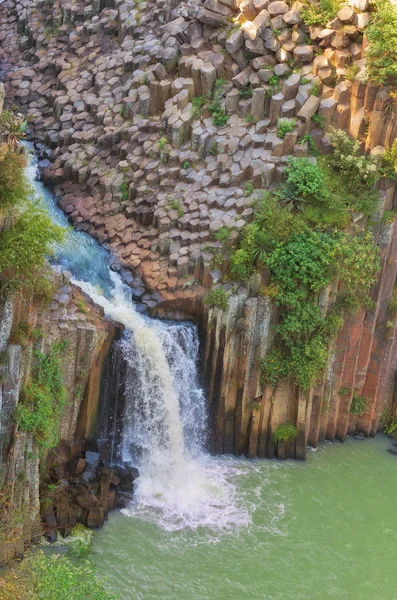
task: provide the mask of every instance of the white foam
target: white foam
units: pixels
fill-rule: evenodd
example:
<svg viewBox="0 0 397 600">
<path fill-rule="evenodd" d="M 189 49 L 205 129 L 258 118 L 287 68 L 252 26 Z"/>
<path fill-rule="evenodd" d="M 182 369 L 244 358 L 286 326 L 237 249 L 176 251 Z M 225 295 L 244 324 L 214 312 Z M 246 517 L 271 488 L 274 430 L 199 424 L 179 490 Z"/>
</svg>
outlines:
<svg viewBox="0 0 397 600">
<path fill-rule="evenodd" d="M 122 342 L 123 354 L 129 366 L 126 383 L 126 403 L 123 438 L 123 460 L 138 463 L 140 472 L 131 506 L 123 510 L 126 515 L 151 521 L 167 531 L 205 527 L 218 530 L 247 526 L 251 521 L 251 516 L 238 500 L 236 488 L 232 481 L 237 471 L 231 467 L 231 461 L 210 457 L 202 449 L 206 423 L 204 395 L 197 381 L 197 366 L 198 340 L 196 330 L 180 325 L 171 325 L 149 319 L 137 313 L 118 275 L 111 274 L 115 285 L 112 298 L 106 298 L 99 290 L 84 282 L 75 282 L 116 321 L 122 322 L 133 335 L 126 334 Z M 137 449 L 139 458 L 133 455 Z"/>
</svg>

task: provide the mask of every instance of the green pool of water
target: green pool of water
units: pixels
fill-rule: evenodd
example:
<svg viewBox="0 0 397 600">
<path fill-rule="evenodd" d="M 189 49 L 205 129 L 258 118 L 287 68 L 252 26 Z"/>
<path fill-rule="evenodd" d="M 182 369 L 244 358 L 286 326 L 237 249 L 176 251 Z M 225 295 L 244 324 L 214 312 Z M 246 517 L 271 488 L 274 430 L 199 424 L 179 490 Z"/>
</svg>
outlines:
<svg viewBox="0 0 397 600">
<path fill-rule="evenodd" d="M 99 569 L 125 600 L 268 600 L 337 600 L 397 600 L 397 457 L 385 452 L 391 445 L 391 441 L 381 436 L 364 441 L 349 440 L 343 444 L 325 444 L 315 452 L 310 452 L 305 463 L 292 462 L 252 461 L 221 457 L 215 459 L 233 481 L 236 502 L 248 519 L 246 525 L 166 531 L 150 521 L 113 512 L 104 528 L 96 534 L 93 558 Z"/>
</svg>

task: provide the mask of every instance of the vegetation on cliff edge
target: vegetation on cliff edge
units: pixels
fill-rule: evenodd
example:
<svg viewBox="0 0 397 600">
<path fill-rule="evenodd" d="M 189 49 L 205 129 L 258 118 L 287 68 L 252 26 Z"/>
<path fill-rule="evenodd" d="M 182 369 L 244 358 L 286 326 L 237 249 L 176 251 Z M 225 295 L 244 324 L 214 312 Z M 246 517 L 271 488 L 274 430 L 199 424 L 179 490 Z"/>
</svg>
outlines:
<svg viewBox="0 0 397 600">
<path fill-rule="evenodd" d="M 285 172 L 285 181 L 273 195 L 265 192 L 256 204 L 254 221 L 245 227 L 231 256 L 230 263 L 231 278 L 245 280 L 258 271 L 265 282 L 263 293 L 273 298 L 278 310 L 275 347 L 261 360 L 263 380 L 274 388 L 282 380 L 291 376 L 302 389 L 308 389 L 323 372 L 327 363 L 330 344 L 343 323 L 344 316 L 355 312 L 366 302 L 380 266 L 378 252 L 371 230 L 352 225 L 351 218 L 354 213 L 360 213 L 370 218 L 377 206 L 378 198 L 373 189 L 377 167 L 374 159 L 361 155 L 358 144 L 350 139 L 344 132 L 332 131 L 330 137 L 333 148 L 332 154 L 317 161 L 310 159 L 290 159 Z M 325 294 L 326 288 L 331 292 L 328 298 Z"/>
</svg>

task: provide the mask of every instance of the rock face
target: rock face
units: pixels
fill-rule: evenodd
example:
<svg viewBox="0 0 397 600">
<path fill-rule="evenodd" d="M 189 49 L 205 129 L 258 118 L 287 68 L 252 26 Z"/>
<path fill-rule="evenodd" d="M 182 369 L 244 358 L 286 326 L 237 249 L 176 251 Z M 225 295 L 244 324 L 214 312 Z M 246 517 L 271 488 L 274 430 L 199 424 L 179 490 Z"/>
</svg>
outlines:
<svg viewBox="0 0 397 600">
<path fill-rule="evenodd" d="M 59 471 L 67 463 L 83 453 L 90 438 L 95 438 L 99 396 L 98 379 L 102 369 L 102 365 L 115 333 L 115 325 L 104 319 L 102 309 L 96 306 L 66 279 L 64 275 L 59 275 L 59 285 L 50 308 L 37 308 L 31 298 L 17 298 L 13 302 L 3 301 L 0 311 L 3 325 L 8 324 L 4 337 L 1 366 L 0 403 L 1 454 L 0 459 L 2 474 L 0 485 L 4 498 L 11 489 L 13 494 L 13 507 L 25 516 L 17 525 L 10 539 L 2 539 L 0 546 L 0 564 L 6 563 L 16 556 L 22 556 L 25 548 L 32 541 L 39 541 L 41 533 L 39 489 L 40 485 L 39 462 Z M 66 388 L 66 406 L 59 425 L 59 445 L 46 457 L 40 456 L 37 444 L 30 433 L 18 430 L 13 417 L 19 402 L 21 388 L 28 377 L 34 355 L 32 340 L 19 341 L 17 333 L 25 323 L 33 331 L 40 331 L 40 342 L 35 344 L 35 350 L 46 351 L 53 342 L 67 342 L 68 356 L 62 363 L 63 378 Z M 58 516 L 54 516 L 55 524 L 59 523 Z M 84 302 L 84 313 L 80 310 Z"/>
<path fill-rule="evenodd" d="M 395 225 L 376 225 L 384 265 L 378 286 L 373 291 L 374 308 L 347 322 L 335 345 L 334 357 L 323 383 L 303 396 L 287 384 L 273 393 L 260 384 L 258 358 L 270 348 L 277 315 L 273 306 L 253 286 L 236 294 L 227 312 L 203 311 L 202 297 L 228 267 L 219 238 L 227 227 L 232 245 L 241 229 L 254 218 L 252 189 L 272 189 L 280 183 L 289 156 L 308 156 L 307 133 L 320 151 L 328 151 L 327 131 L 331 125 L 362 139 L 366 151 L 382 152 L 397 136 L 397 120 L 388 91 L 364 82 L 365 44 L 360 33 L 369 19 L 368 2 L 358 1 L 342 10 L 325 28 L 304 26 L 298 2 L 291 5 L 278 0 L 231 0 L 195 2 L 112 0 L 101 1 L 37 0 L 8 0 L 0 6 L 1 72 L 5 73 L 6 100 L 16 102 L 30 118 L 31 133 L 40 154 L 43 180 L 53 187 L 59 203 L 76 227 L 108 245 L 121 266 L 130 272 L 131 289 L 139 310 L 158 315 L 201 319 L 206 333 L 205 367 L 209 383 L 215 450 L 271 457 L 275 451 L 272 434 L 279 423 L 289 420 L 297 424 L 298 440 L 290 447 L 278 447 L 279 455 L 304 456 L 306 443 L 317 444 L 320 439 L 344 438 L 348 432 L 376 433 L 384 406 L 396 410 L 394 395 L 395 364 L 394 327 L 387 327 L 387 309 L 395 279 Z M 351 395 L 339 397 L 340 387 L 358 390 L 371 399 L 367 412 L 358 421 L 349 414 Z M 397 209 L 397 199 L 394 182 L 381 182 L 382 210 Z M 277 136 L 278 118 L 296 119 L 296 128 L 282 139 Z M 76 414 L 63 434 L 72 437 Z M 91 422 L 76 427 L 91 432 L 92 426 Z M 89 414 L 89 403 L 81 408 Z"/>
</svg>

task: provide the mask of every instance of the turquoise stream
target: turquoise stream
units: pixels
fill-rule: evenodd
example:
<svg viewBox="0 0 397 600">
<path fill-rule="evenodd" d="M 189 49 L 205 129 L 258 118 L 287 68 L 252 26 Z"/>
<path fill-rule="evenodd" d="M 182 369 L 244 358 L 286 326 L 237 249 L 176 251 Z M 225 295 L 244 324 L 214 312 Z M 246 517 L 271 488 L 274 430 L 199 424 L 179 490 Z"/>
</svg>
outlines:
<svg viewBox="0 0 397 600">
<path fill-rule="evenodd" d="M 363 441 L 349 440 L 343 444 L 337 443 L 323 445 L 315 452 L 310 452 L 305 463 L 291 462 L 257 461 L 220 457 L 212 458 L 233 482 L 235 498 L 243 513 L 248 513 L 250 523 L 229 529 L 206 528 L 188 529 L 170 532 L 151 522 L 114 512 L 104 528 L 95 534 L 94 559 L 101 573 L 107 576 L 112 588 L 120 592 L 124 600 L 338 600 L 397 600 L 397 565 L 396 560 L 397 538 L 397 458 L 386 451 L 392 445 L 390 440 L 381 436 Z"/>
</svg>

